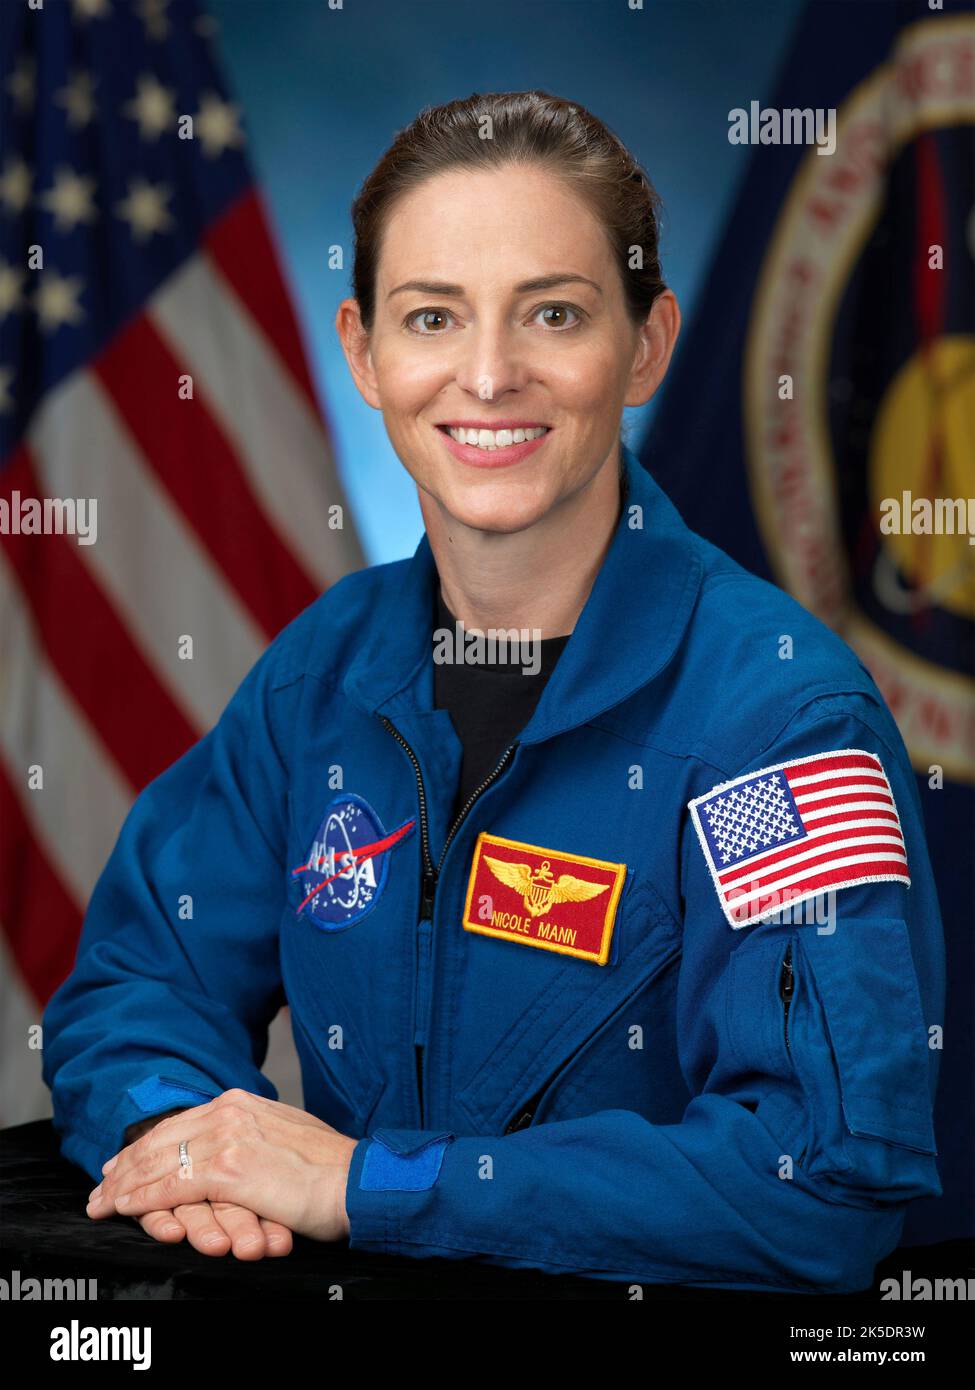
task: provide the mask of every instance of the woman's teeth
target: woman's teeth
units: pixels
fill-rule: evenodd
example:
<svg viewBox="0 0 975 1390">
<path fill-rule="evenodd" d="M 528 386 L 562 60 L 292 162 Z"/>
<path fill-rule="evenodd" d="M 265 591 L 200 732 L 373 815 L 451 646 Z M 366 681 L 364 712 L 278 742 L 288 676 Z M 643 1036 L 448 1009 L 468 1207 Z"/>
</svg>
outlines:
<svg viewBox="0 0 975 1390">
<path fill-rule="evenodd" d="M 462 444 L 471 445 L 490 451 L 532 440 L 548 432 L 548 427 L 539 427 L 492 430 L 483 429 L 451 428 L 448 432 L 455 441 Z"/>
</svg>

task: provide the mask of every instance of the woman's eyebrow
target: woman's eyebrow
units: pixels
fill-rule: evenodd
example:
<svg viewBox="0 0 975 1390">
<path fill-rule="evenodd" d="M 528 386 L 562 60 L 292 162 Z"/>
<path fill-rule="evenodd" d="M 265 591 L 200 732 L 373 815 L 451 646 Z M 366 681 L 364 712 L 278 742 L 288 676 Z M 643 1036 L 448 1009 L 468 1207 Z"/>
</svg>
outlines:
<svg viewBox="0 0 975 1390">
<path fill-rule="evenodd" d="M 598 284 L 587 277 L 577 274 L 563 274 L 559 273 L 523 281 L 514 287 L 514 291 L 519 294 L 548 290 L 568 283 L 584 283 L 595 289 L 597 293 L 602 294 L 602 289 Z M 463 297 L 465 293 L 464 288 L 459 285 L 438 281 L 412 280 L 403 283 L 389 292 L 387 300 L 397 293 L 409 291 L 446 297 Z"/>
</svg>

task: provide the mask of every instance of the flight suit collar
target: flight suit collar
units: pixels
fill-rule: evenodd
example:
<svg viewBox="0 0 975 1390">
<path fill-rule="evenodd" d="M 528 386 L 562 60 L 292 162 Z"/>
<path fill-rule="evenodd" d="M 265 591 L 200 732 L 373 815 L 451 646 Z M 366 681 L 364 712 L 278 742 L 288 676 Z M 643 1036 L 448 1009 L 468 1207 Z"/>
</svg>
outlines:
<svg viewBox="0 0 975 1390">
<path fill-rule="evenodd" d="M 673 506 L 630 449 L 622 445 L 622 456 L 627 479 L 627 496 L 609 548 L 576 625 L 518 742 L 535 744 L 583 724 L 623 701 L 662 672 L 677 651 L 688 623 L 701 582 L 703 564 L 693 536 Z M 342 687 L 351 701 L 368 713 L 395 717 L 434 710 L 431 634 L 439 576 L 425 532 L 407 565 L 389 565 L 360 650 L 350 665 Z"/>
</svg>

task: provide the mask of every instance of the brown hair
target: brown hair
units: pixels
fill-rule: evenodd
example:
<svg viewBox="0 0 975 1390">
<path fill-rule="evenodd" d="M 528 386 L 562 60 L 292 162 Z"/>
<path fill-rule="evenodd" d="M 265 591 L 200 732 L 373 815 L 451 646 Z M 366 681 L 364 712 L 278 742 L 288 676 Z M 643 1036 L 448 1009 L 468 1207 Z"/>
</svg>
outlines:
<svg viewBox="0 0 975 1390">
<path fill-rule="evenodd" d="M 430 177 L 455 167 L 497 169 L 514 162 L 539 164 L 566 181 L 585 200 L 607 234 L 621 276 L 627 310 L 635 326 L 645 321 L 657 296 L 665 289 L 659 262 L 658 225 L 661 202 L 648 177 L 616 135 L 585 108 L 540 90 L 520 92 L 476 94 L 436 107 L 425 107 L 397 137 L 363 184 L 351 208 L 355 239 L 353 289 L 367 333 L 374 323 L 376 275 L 386 221 L 395 201 Z M 491 138 L 482 138 L 480 128 L 487 118 L 491 123 Z M 642 265 L 630 266 L 634 248 L 640 248 Z"/>
</svg>

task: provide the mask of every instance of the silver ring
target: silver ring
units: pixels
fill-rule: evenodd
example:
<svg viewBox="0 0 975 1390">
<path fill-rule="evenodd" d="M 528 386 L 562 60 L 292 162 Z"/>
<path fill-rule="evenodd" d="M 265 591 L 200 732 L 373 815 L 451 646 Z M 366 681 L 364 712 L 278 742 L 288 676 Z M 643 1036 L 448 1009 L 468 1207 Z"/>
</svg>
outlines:
<svg viewBox="0 0 975 1390">
<path fill-rule="evenodd" d="M 191 1166 L 191 1161 L 188 1154 L 187 1147 L 187 1141 L 179 1141 L 179 1160 L 181 1167 L 185 1168 Z"/>
</svg>

